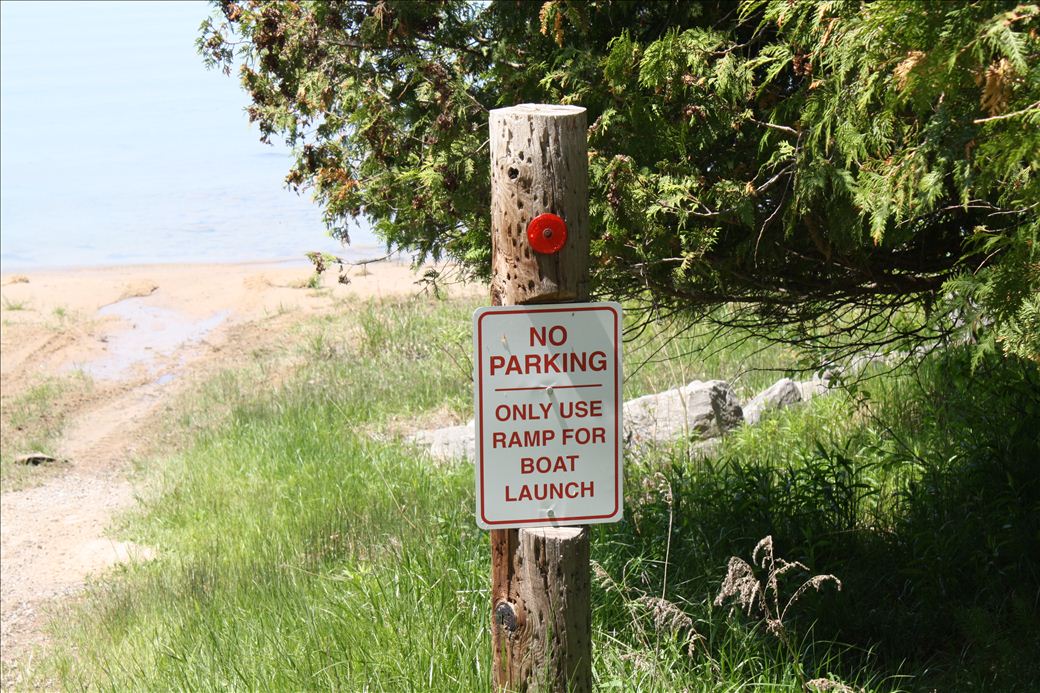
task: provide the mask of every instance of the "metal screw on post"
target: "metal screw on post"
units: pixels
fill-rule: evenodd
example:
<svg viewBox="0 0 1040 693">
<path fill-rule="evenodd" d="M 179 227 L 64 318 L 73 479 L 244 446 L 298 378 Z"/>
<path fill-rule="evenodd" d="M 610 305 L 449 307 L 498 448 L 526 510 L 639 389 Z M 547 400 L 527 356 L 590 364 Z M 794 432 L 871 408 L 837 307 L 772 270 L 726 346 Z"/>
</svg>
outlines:
<svg viewBox="0 0 1040 693">
<path fill-rule="evenodd" d="M 493 306 L 587 301 L 589 260 L 587 126 L 585 109 L 576 106 L 523 105 L 491 111 L 489 118 L 492 174 L 492 267 L 491 298 Z M 589 534 L 587 527 L 551 527 L 547 528 L 492 530 L 492 619 L 493 674 L 495 689 L 514 691 L 591 691 L 591 672 Z"/>
</svg>

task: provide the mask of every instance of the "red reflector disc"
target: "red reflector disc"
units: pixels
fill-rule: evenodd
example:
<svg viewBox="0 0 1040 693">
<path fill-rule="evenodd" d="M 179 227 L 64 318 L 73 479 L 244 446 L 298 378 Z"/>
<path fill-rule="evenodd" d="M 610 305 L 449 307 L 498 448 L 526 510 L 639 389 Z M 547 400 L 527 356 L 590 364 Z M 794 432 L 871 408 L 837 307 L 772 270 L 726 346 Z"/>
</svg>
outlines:
<svg viewBox="0 0 1040 693">
<path fill-rule="evenodd" d="M 534 218 L 527 227 L 527 234 L 529 243 L 536 252 L 542 254 L 555 254 L 564 246 L 567 236 L 566 224 L 562 218 L 554 214 L 544 213 Z"/>
</svg>

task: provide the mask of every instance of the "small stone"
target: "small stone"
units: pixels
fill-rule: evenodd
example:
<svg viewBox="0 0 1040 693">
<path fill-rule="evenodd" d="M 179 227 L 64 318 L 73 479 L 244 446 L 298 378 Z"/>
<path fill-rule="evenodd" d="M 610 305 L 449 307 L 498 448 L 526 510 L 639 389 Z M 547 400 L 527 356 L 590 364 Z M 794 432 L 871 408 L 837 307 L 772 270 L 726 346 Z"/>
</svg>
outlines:
<svg viewBox="0 0 1040 693">
<path fill-rule="evenodd" d="M 722 444 L 722 438 L 712 438 L 705 440 L 696 442 L 689 447 L 688 452 L 691 459 L 702 459 L 714 456 Z"/>
<path fill-rule="evenodd" d="M 474 427 L 472 423 L 467 425 L 449 427 L 425 431 L 420 431 L 409 436 L 409 440 L 426 448 L 431 456 L 437 460 L 448 461 L 459 459 L 471 461 L 475 460 L 475 442 Z"/>
<path fill-rule="evenodd" d="M 14 458 L 14 462 L 20 464 L 33 466 L 37 466 L 41 464 L 47 464 L 60 461 L 58 458 L 38 452 L 32 452 L 21 455 Z"/>
</svg>

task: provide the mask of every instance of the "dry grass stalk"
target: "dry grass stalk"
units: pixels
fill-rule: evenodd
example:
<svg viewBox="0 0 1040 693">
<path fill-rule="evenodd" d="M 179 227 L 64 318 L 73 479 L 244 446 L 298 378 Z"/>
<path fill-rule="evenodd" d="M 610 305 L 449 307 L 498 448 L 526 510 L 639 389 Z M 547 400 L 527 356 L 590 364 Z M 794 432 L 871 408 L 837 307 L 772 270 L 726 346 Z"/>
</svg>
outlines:
<svg viewBox="0 0 1040 693">
<path fill-rule="evenodd" d="M 645 653 L 652 650 L 656 654 L 658 649 L 651 641 L 651 633 L 645 622 L 645 614 L 652 618 L 654 635 L 675 638 L 685 638 L 684 645 L 688 656 L 692 657 L 698 645 L 706 642 L 706 638 L 697 632 L 693 620 L 676 604 L 662 597 L 653 596 L 642 592 L 634 598 L 629 597 L 629 592 L 615 581 L 597 561 L 590 561 L 594 580 L 607 591 L 613 592 L 621 597 L 631 618 L 633 630 L 646 652 L 637 652 L 622 658 L 631 661 L 641 668 L 648 668 L 652 660 Z"/>
<path fill-rule="evenodd" d="M 818 678 L 806 682 L 806 686 L 809 691 L 815 691 L 819 693 L 857 693 L 857 689 L 849 686 L 839 681 L 827 678 Z"/>
<path fill-rule="evenodd" d="M 811 572 L 808 567 L 798 561 L 788 561 L 776 556 L 772 536 L 766 536 L 752 549 L 752 564 L 735 555 L 729 559 L 726 576 L 714 601 L 716 606 L 721 606 L 730 601 L 748 616 L 760 615 L 766 626 L 767 631 L 781 640 L 795 663 L 797 672 L 804 689 L 809 690 L 810 682 L 805 679 L 799 657 L 783 623 L 790 608 L 810 589 L 818 590 L 827 582 L 833 583 L 840 592 L 842 585 L 841 581 L 833 575 L 826 574 L 814 575 L 803 581 L 785 601 L 781 595 L 780 578 L 794 571 Z M 814 682 L 830 681 L 827 679 L 813 679 Z M 834 688 L 821 690 L 842 690 Z"/>
</svg>

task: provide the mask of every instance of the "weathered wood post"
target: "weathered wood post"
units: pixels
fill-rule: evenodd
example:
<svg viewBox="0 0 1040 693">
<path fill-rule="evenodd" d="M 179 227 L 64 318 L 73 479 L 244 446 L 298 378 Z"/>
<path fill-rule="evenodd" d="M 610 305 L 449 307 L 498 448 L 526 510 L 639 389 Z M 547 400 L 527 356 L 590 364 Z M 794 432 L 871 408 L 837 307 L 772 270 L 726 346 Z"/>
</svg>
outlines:
<svg viewBox="0 0 1040 693">
<path fill-rule="evenodd" d="M 589 231 L 588 222 L 588 171 L 585 108 L 553 105 L 522 105 L 489 112 L 492 183 L 492 260 L 491 303 L 497 305 L 584 301 L 588 296 Z M 496 689 L 512 691 L 591 691 L 591 672 L 589 534 L 587 527 L 551 527 L 547 528 L 492 530 L 492 611 L 493 678 Z M 556 214 L 566 222 L 566 243 L 558 252 L 546 255 L 533 252 L 526 235 L 529 222 L 542 213 Z"/>
</svg>

